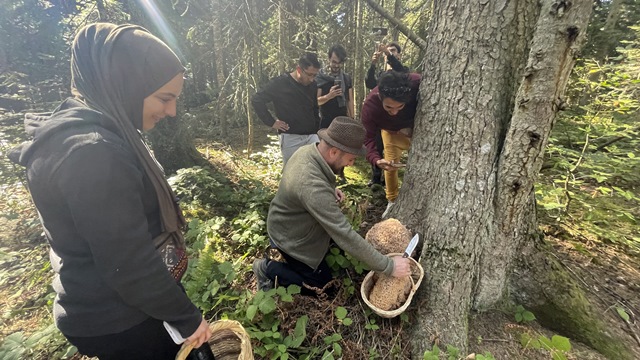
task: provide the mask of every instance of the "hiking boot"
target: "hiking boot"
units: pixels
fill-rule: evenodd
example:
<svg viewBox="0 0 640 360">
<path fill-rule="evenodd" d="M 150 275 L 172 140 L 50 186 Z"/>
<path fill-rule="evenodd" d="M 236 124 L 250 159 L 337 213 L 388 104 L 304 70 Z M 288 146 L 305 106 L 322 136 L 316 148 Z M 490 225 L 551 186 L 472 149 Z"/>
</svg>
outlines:
<svg viewBox="0 0 640 360">
<path fill-rule="evenodd" d="M 392 208 L 395 204 L 395 202 L 393 202 L 389 201 L 387 205 L 386 210 L 383 212 L 382 217 L 382 218 L 386 218 Z"/>
<path fill-rule="evenodd" d="M 267 277 L 266 273 L 267 267 L 269 260 L 267 259 L 256 259 L 253 263 L 252 269 L 256 277 L 258 290 L 267 291 L 274 288 L 274 282 Z"/>
</svg>

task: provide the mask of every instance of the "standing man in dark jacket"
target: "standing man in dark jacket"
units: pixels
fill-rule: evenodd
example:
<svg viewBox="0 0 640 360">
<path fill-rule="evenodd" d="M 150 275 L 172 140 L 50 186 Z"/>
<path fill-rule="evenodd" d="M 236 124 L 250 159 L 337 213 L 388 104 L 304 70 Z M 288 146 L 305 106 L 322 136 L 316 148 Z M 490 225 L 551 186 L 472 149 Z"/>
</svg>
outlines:
<svg viewBox="0 0 640 360">
<path fill-rule="evenodd" d="M 315 54 L 307 53 L 299 59 L 297 67 L 293 72 L 283 74 L 270 80 L 268 84 L 253 96 L 252 103 L 257 115 L 265 124 L 278 130 L 284 165 L 294 152 L 301 146 L 318 142 L 317 132 L 320 124 L 319 111 L 317 97 L 317 86 L 315 79 L 320 70 L 320 64 Z M 267 103 L 273 103 L 276 117 L 271 114 L 267 107 Z"/>
<path fill-rule="evenodd" d="M 320 128 L 327 128 L 334 119 L 339 116 L 346 116 L 354 118 L 353 84 L 351 76 L 343 71 L 342 68 L 347 57 L 347 53 L 343 46 L 339 45 L 333 45 L 328 52 L 329 68 L 329 72 L 321 71 L 317 81 L 318 87 L 317 96 L 320 107 L 321 119 L 321 123 Z"/>
<path fill-rule="evenodd" d="M 420 74 L 390 71 L 383 74 L 379 79 L 378 86 L 371 91 L 364 102 L 362 110 L 362 122 L 366 130 L 365 145 L 367 149 L 367 160 L 373 165 L 383 170 L 385 175 L 385 189 L 388 205 L 383 215 L 385 218 L 399 194 L 398 169 L 395 165 L 399 162 L 403 151 L 409 150 L 418 100 L 418 92 L 421 79 Z M 384 158 L 382 158 L 376 148 L 375 137 L 381 132 L 384 148 Z"/>
</svg>

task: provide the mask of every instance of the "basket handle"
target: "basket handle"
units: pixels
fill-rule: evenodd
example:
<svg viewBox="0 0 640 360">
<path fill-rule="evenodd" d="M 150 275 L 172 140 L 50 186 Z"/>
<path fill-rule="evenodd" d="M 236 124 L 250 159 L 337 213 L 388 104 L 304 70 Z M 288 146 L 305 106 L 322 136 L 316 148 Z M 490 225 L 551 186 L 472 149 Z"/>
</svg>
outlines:
<svg viewBox="0 0 640 360">
<path fill-rule="evenodd" d="M 185 360 L 194 347 L 194 344 L 192 343 L 187 344 L 188 343 L 183 343 L 179 351 L 176 355 L 176 356 L 175 360 Z"/>
<path fill-rule="evenodd" d="M 417 289 L 415 281 L 412 276 L 414 274 L 410 274 L 412 275 L 409 275 L 409 277 L 411 281 L 412 287 L 412 291 L 415 292 L 417 291 Z"/>
</svg>

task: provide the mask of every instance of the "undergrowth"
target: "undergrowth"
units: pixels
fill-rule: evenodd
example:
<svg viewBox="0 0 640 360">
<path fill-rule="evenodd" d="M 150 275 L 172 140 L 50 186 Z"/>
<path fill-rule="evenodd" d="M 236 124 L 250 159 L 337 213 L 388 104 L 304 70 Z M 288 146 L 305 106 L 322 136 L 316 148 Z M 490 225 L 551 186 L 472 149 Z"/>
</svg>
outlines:
<svg viewBox="0 0 640 360">
<path fill-rule="evenodd" d="M 536 187 L 536 196 L 542 217 L 540 222 L 559 227 L 569 237 L 589 241 L 611 243 L 628 248 L 636 254 L 640 253 L 640 164 L 640 127 L 637 121 L 637 115 L 640 108 L 640 41 L 636 40 L 618 51 L 622 54 L 617 60 L 602 64 L 592 60 L 586 60 L 576 67 L 568 91 L 569 108 L 561 113 L 550 138 L 541 178 Z M 635 28 L 636 33 L 640 32 L 640 28 Z"/>
</svg>

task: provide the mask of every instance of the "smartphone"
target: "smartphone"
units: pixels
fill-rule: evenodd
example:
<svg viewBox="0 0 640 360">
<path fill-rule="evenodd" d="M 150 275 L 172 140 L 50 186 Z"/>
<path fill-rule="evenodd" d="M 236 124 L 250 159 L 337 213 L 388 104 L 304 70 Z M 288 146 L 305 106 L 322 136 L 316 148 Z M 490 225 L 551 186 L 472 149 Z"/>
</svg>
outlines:
<svg viewBox="0 0 640 360">
<path fill-rule="evenodd" d="M 335 79 L 334 82 L 334 86 L 336 86 L 336 85 L 340 87 L 341 87 L 341 80 L 339 79 Z"/>
</svg>

